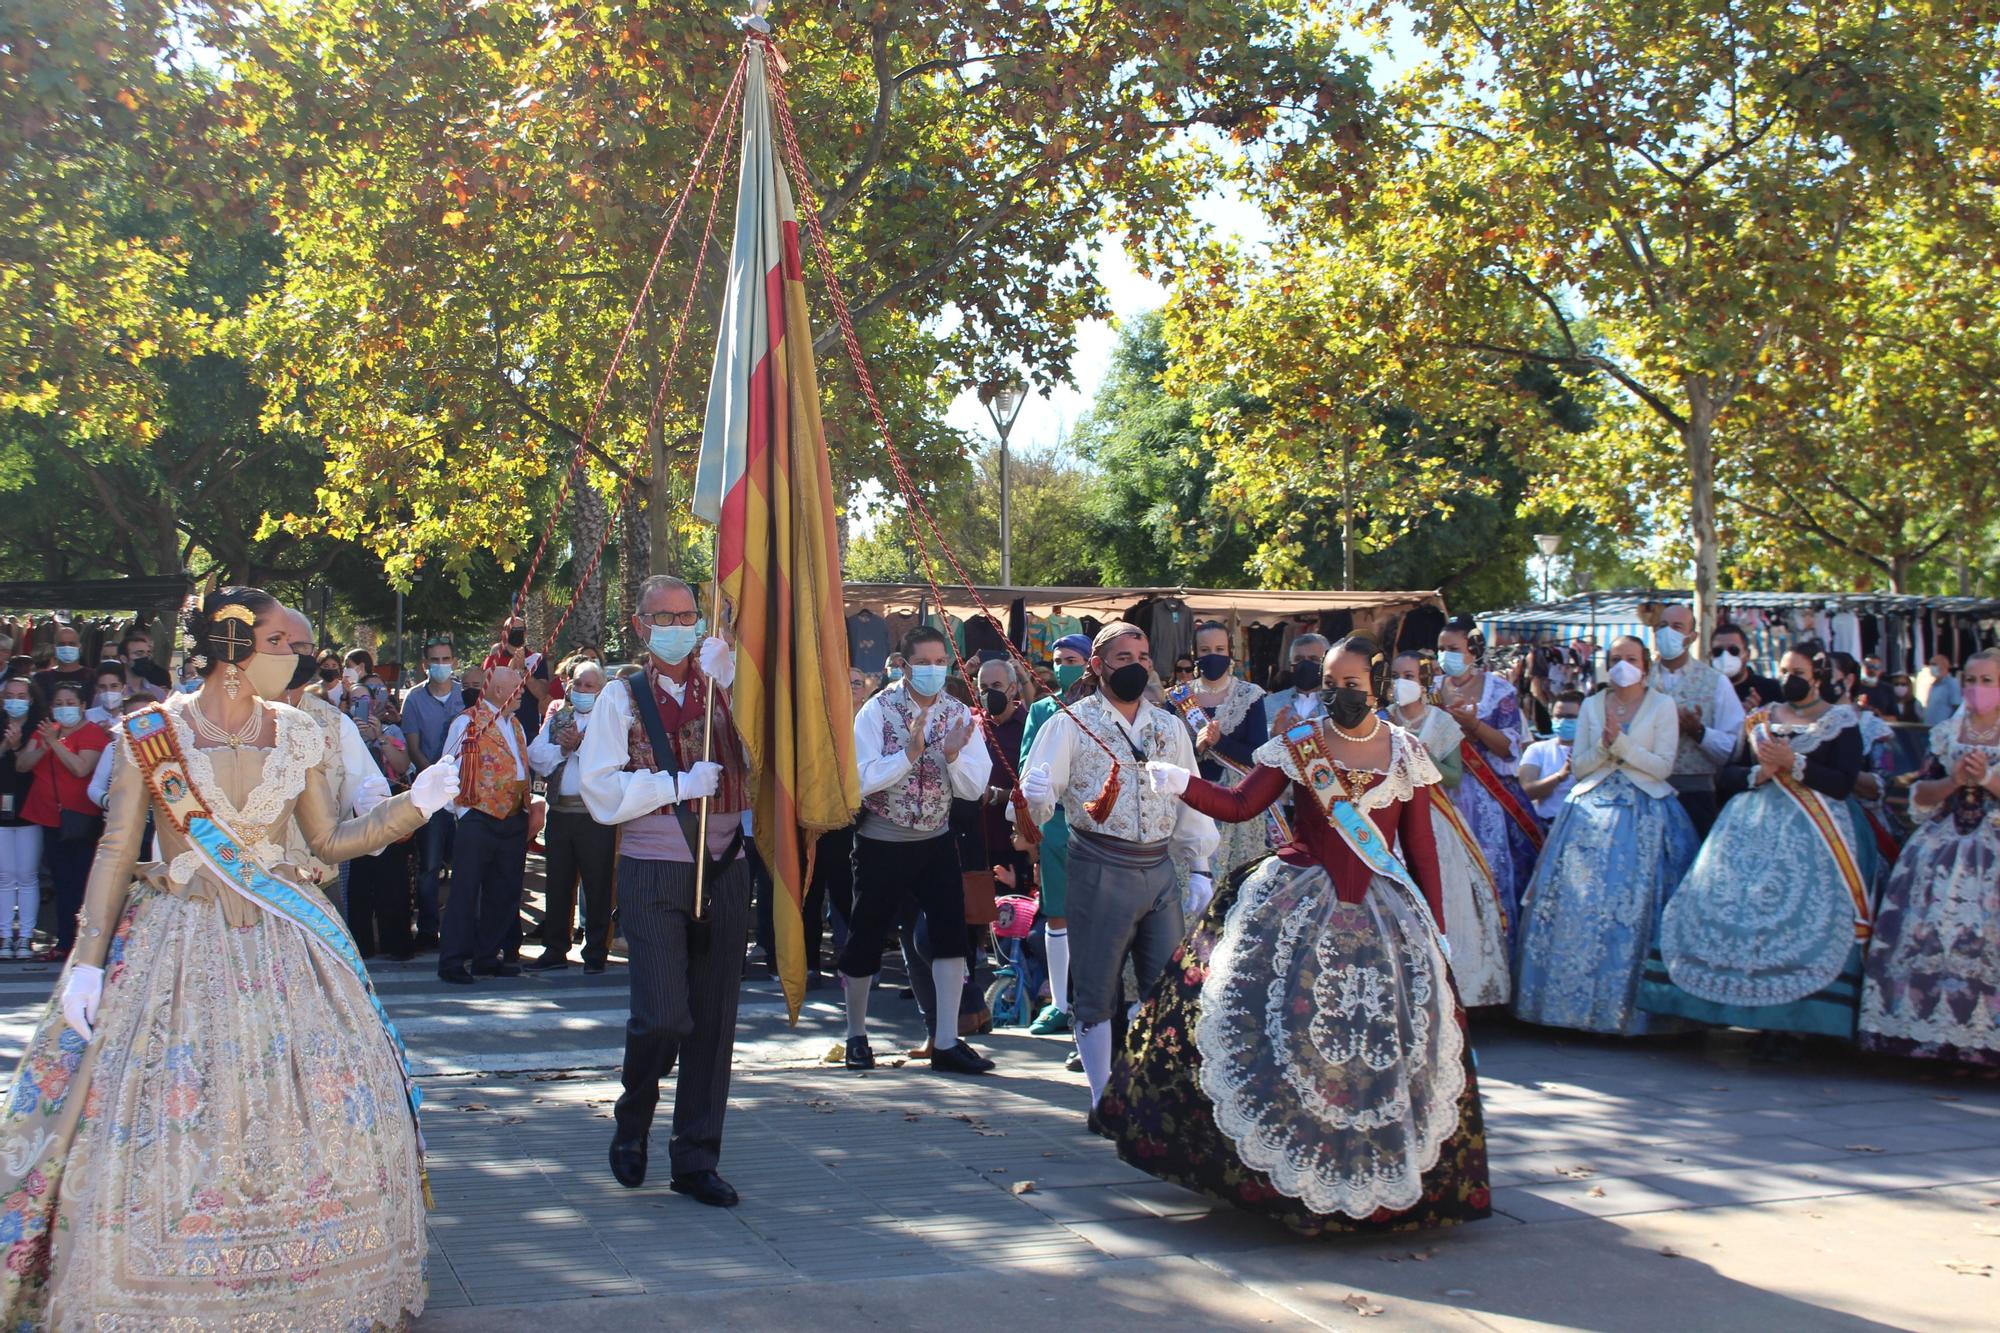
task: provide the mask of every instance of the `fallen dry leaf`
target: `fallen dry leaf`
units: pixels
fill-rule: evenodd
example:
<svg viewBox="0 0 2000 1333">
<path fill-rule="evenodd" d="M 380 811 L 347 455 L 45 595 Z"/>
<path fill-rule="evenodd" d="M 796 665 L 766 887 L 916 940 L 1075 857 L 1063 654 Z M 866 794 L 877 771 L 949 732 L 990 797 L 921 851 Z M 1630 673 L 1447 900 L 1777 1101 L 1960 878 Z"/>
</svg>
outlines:
<svg viewBox="0 0 2000 1333">
<path fill-rule="evenodd" d="M 458 1108 L 463 1111 L 483 1111 L 489 1109 L 485 1104 L 473 1102 L 461 1104 Z"/>
<path fill-rule="evenodd" d="M 1685 1257 L 1679 1250 L 1671 1246 L 1664 1246 L 1659 1249 L 1658 1253 L 1664 1257 L 1673 1258 L 1681 1258 Z"/>
<path fill-rule="evenodd" d="M 1990 1277 L 1994 1274 L 1993 1264 L 1958 1260 L 1939 1261 L 1942 1266 L 1958 1274 L 1970 1276 Z"/>
<path fill-rule="evenodd" d="M 1596 1174 L 1595 1168 L 1585 1165 L 1560 1167 L 1555 1168 L 1556 1174 L 1565 1178 L 1575 1180 L 1588 1179 Z"/>
<path fill-rule="evenodd" d="M 1878 1146 L 1864 1144 L 1843 1145 L 1843 1150 L 1856 1153 L 1878 1154 L 1886 1151 Z"/>
<path fill-rule="evenodd" d="M 1362 1317 L 1378 1316 L 1384 1312 L 1384 1306 L 1359 1293 L 1349 1293 L 1342 1298 L 1342 1303 Z"/>
<path fill-rule="evenodd" d="M 1017 1196 L 1025 1195 L 1036 1192 L 1035 1182 L 1031 1180 L 1023 1180 L 1012 1183 L 1011 1193 Z"/>
<path fill-rule="evenodd" d="M 1606 1197 L 1606 1192 L 1602 1186 L 1593 1186 L 1587 1193 L 1587 1197 L 1596 1198 L 1602 1198 Z"/>
<path fill-rule="evenodd" d="M 1379 1256 L 1384 1262 L 1399 1263 L 1408 1261 L 1427 1262 L 1434 1258 L 1437 1252 L 1434 1247 L 1420 1251 L 1414 1251 L 1397 1254 L 1386 1254 Z"/>
</svg>

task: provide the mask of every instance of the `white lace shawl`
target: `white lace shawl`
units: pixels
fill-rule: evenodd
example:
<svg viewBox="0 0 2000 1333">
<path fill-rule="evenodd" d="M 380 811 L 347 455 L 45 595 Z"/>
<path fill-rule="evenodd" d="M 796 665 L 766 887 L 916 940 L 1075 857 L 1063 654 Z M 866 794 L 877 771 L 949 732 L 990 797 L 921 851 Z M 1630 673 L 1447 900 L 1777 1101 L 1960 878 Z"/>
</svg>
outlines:
<svg viewBox="0 0 2000 1333">
<path fill-rule="evenodd" d="M 1391 756 L 1385 781 L 1369 787 L 1355 804 L 1364 814 L 1413 797 L 1416 788 L 1441 783 L 1442 777 L 1423 742 L 1405 728 L 1392 723 L 1384 723 L 1390 730 Z M 1306 783 L 1289 748 L 1281 737 L 1268 741 L 1255 752 L 1254 759 L 1260 765 L 1277 768 L 1295 783 Z M 1383 775 L 1383 770 L 1349 768 L 1345 771 Z M 1324 729 L 1327 724 L 1322 718 L 1312 724 Z"/>
<path fill-rule="evenodd" d="M 281 703 L 267 703 L 276 713 L 275 744 L 264 753 L 261 777 L 239 808 L 218 781 L 210 752 L 199 748 L 191 724 L 182 716 L 193 696 L 175 695 L 163 706 L 186 762 L 189 778 L 217 816 L 247 843 L 250 853 L 269 866 L 286 859 L 285 849 L 270 840 L 269 834 L 285 815 L 289 804 L 303 791 L 307 776 L 324 755 L 329 741 L 317 723 L 303 711 Z M 190 849 L 175 856 L 168 869 L 169 881 L 179 886 L 189 883 L 204 864 L 199 854 Z M 122 726 L 118 730 L 122 762 L 135 763 L 129 733 Z"/>
</svg>

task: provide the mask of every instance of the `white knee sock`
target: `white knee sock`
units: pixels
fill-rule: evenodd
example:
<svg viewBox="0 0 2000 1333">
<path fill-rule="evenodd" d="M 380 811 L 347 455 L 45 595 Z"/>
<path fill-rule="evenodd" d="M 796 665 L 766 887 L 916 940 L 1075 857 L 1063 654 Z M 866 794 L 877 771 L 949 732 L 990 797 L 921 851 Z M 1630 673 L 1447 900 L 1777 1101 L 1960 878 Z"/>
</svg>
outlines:
<svg viewBox="0 0 2000 1333">
<path fill-rule="evenodd" d="M 845 993 L 846 1025 L 848 1038 L 867 1037 L 867 1011 L 874 977 L 854 977 L 841 974 Z"/>
<path fill-rule="evenodd" d="M 1109 1021 L 1078 1026 L 1075 1030 L 1075 1040 L 1091 1090 L 1091 1106 L 1095 1108 L 1108 1082 L 1112 1053 L 1112 1028 Z"/>
<path fill-rule="evenodd" d="M 941 1052 L 949 1049 L 959 1041 L 958 1022 L 961 999 L 968 965 L 964 958 L 939 958 L 932 961 L 931 970 L 937 999 L 932 1017 L 933 1050 Z"/>
<path fill-rule="evenodd" d="M 1058 1010 L 1069 1011 L 1069 938 L 1067 928 L 1045 927 L 1045 942 L 1052 1002 Z"/>
</svg>

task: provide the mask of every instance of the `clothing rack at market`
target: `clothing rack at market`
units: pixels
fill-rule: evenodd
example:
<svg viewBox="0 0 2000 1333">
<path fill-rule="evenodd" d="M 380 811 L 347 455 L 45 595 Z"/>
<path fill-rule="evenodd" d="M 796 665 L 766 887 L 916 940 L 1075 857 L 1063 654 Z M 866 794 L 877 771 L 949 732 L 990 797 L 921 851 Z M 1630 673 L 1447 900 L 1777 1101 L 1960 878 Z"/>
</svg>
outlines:
<svg viewBox="0 0 2000 1333">
<path fill-rule="evenodd" d="M 2000 640 L 2000 600 L 1967 596 L 1932 596 L 1871 592 L 1779 592 L 1733 591 L 1718 594 L 1719 618 L 1741 626 L 1749 642 L 1752 665 L 1768 671 L 1791 644 L 1815 638 L 1828 648 L 1861 658 L 1880 656 L 1887 672 L 1913 672 L 1940 649 L 1961 664 L 1971 653 Z M 1692 604 L 1691 592 L 1665 589 L 1623 589 L 1585 593 L 1558 601 L 1536 603 L 1480 614 L 1477 618 L 1490 648 L 1532 644 L 1568 644 L 1588 637 L 1601 653 L 1612 639 L 1626 634 L 1646 638 L 1663 604 Z"/>
</svg>

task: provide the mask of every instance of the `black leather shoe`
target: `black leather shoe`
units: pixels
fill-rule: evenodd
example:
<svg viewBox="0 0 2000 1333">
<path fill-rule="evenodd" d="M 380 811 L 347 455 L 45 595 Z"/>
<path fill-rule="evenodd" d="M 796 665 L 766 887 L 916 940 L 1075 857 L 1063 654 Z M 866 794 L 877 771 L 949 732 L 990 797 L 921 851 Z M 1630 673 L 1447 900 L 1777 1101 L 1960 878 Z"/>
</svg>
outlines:
<svg viewBox="0 0 2000 1333">
<path fill-rule="evenodd" d="M 522 974 L 522 969 L 519 965 L 504 962 L 490 967 L 476 967 L 472 969 L 475 975 L 500 978 L 519 978 Z"/>
<path fill-rule="evenodd" d="M 601 975 L 607 971 L 607 964 L 603 962 L 590 962 L 586 961 L 582 969 L 584 975 Z"/>
<path fill-rule="evenodd" d="M 844 1060 L 845 1069 L 853 1070 L 868 1070 L 876 1067 L 876 1061 L 867 1037 L 851 1037 L 847 1039 Z"/>
<path fill-rule="evenodd" d="M 930 1067 L 933 1071 L 973 1075 L 983 1074 L 994 1068 L 994 1062 L 982 1056 L 967 1043 L 962 1041 L 942 1050 L 933 1050 L 930 1059 Z"/>
<path fill-rule="evenodd" d="M 698 1202 L 709 1206 L 722 1207 L 734 1207 L 739 1201 L 738 1192 L 713 1169 L 672 1176 L 670 1186 L 672 1191 L 690 1196 Z"/>
<path fill-rule="evenodd" d="M 475 977 L 469 972 L 461 969 L 448 972 L 439 972 L 439 979 L 447 983 L 461 985 L 470 985 L 475 984 Z"/>
<path fill-rule="evenodd" d="M 627 1188 L 637 1188 L 644 1183 L 648 1162 L 648 1150 L 646 1138 L 630 1139 L 614 1136 L 609 1149 L 609 1162 L 612 1174 L 619 1184 Z"/>
<path fill-rule="evenodd" d="M 567 969 L 569 961 L 565 953 L 545 951 L 542 955 L 523 965 L 523 971 L 534 972 L 541 972 Z"/>
<path fill-rule="evenodd" d="M 440 946 L 440 937 L 434 934 L 421 934 L 416 938 L 415 947 L 416 952 L 436 952 Z"/>
</svg>

